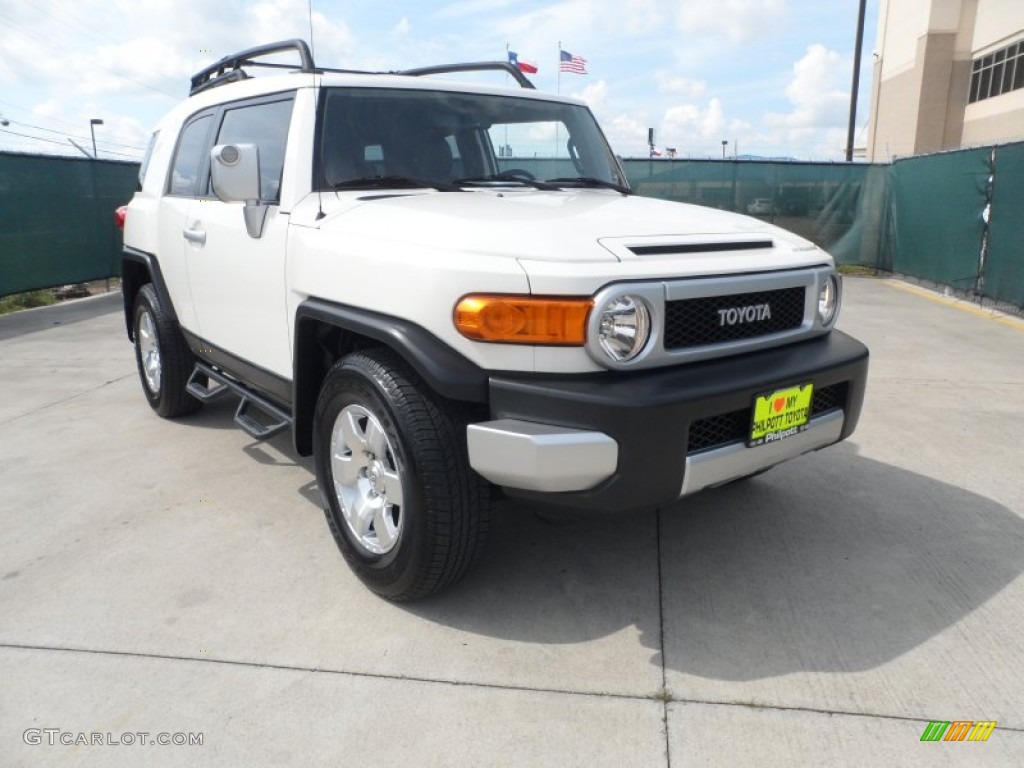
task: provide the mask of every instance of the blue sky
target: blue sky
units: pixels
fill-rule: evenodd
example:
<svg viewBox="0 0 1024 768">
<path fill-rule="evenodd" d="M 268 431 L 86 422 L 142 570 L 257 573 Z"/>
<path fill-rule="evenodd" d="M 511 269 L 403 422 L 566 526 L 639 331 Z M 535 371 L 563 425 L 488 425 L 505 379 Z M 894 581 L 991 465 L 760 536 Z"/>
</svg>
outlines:
<svg viewBox="0 0 1024 768">
<path fill-rule="evenodd" d="M 857 7 L 857 0 L 481 0 L 446 2 L 312 0 L 314 44 L 318 61 L 324 65 L 385 70 L 456 61 L 504 59 L 507 45 L 540 68 L 532 78 L 540 89 L 579 96 L 591 104 L 616 152 L 626 157 L 646 155 L 647 127 L 655 127 L 657 147 L 674 146 L 682 157 L 721 157 L 723 139 L 730 154 L 841 160 L 845 146 Z M 3 0 L 0 4 L 0 112 L 11 124 L 0 130 L 0 149 L 76 153 L 67 138 L 89 146 L 89 118 L 104 119 L 96 134 L 100 155 L 123 159 L 139 156 L 150 127 L 187 92 L 188 78 L 197 69 L 241 48 L 288 37 L 310 38 L 307 0 Z M 857 124 L 859 145 L 863 143 L 868 112 L 877 0 L 869 0 Z M 588 75 L 558 74 L 558 45 L 587 59 Z"/>
</svg>

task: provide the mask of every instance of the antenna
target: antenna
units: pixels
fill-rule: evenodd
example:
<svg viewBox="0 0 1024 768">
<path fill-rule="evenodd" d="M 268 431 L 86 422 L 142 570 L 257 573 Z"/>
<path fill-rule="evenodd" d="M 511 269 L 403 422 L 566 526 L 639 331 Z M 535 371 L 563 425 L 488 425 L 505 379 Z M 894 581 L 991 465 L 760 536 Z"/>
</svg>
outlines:
<svg viewBox="0 0 1024 768">
<path fill-rule="evenodd" d="M 315 49 L 313 31 L 312 8 L 312 0 L 308 0 L 308 17 L 310 32 L 310 48 L 315 60 Z"/>
<path fill-rule="evenodd" d="M 315 48 L 313 34 L 312 0 L 308 0 L 307 4 L 310 33 L 310 47 L 312 56 L 315 61 Z M 315 220 L 319 221 L 325 217 L 322 205 L 322 189 L 318 178 L 317 180 L 318 213 Z M 314 122 L 314 126 L 317 118 L 317 98 L 319 89 L 315 85 L 315 74 L 314 77 L 313 100 Z M 320 164 L 322 167 L 322 145 L 324 138 L 319 131 L 320 139 Z M 313 133 L 318 136 L 318 131 Z"/>
</svg>

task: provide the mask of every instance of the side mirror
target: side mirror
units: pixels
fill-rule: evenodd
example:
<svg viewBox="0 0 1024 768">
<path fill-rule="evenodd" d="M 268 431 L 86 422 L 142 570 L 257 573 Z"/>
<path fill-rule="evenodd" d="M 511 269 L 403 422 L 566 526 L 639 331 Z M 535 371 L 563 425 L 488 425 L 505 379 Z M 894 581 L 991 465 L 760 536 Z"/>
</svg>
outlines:
<svg viewBox="0 0 1024 768">
<path fill-rule="evenodd" d="M 260 199 L 259 151 L 256 144 L 219 144 L 211 149 L 211 178 L 213 191 L 222 202 L 244 202 L 243 213 L 248 234 L 255 239 L 261 236 L 268 208 Z"/>
</svg>

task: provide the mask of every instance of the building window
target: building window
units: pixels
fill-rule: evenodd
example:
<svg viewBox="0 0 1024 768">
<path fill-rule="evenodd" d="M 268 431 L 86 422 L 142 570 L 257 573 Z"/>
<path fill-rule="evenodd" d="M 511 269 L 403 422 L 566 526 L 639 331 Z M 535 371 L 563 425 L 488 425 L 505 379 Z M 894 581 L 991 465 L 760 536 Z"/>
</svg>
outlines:
<svg viewBox="0 0 1024 768">
<path fill-rule="evenodd" d="M 969 104 L 1024 87 L 1024 40 L 1009 46 L 974 60 L 972 67 L 972 74 L 969 98 Z"/>
</svg>

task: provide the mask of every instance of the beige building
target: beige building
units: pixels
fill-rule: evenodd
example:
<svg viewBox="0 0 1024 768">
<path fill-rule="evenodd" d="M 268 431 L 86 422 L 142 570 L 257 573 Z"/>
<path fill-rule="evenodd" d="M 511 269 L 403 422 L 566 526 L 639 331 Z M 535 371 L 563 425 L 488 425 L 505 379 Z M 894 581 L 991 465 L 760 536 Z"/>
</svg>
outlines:
<svg viewBox="0 0 1024 768">
<path fill-rule="evenodd" d="M 1024 139 L 1024 0 L 879 0 L 879 22 L 867 143 L 867 160 L 884 162 L 895 157 Z"/>
</svg>

